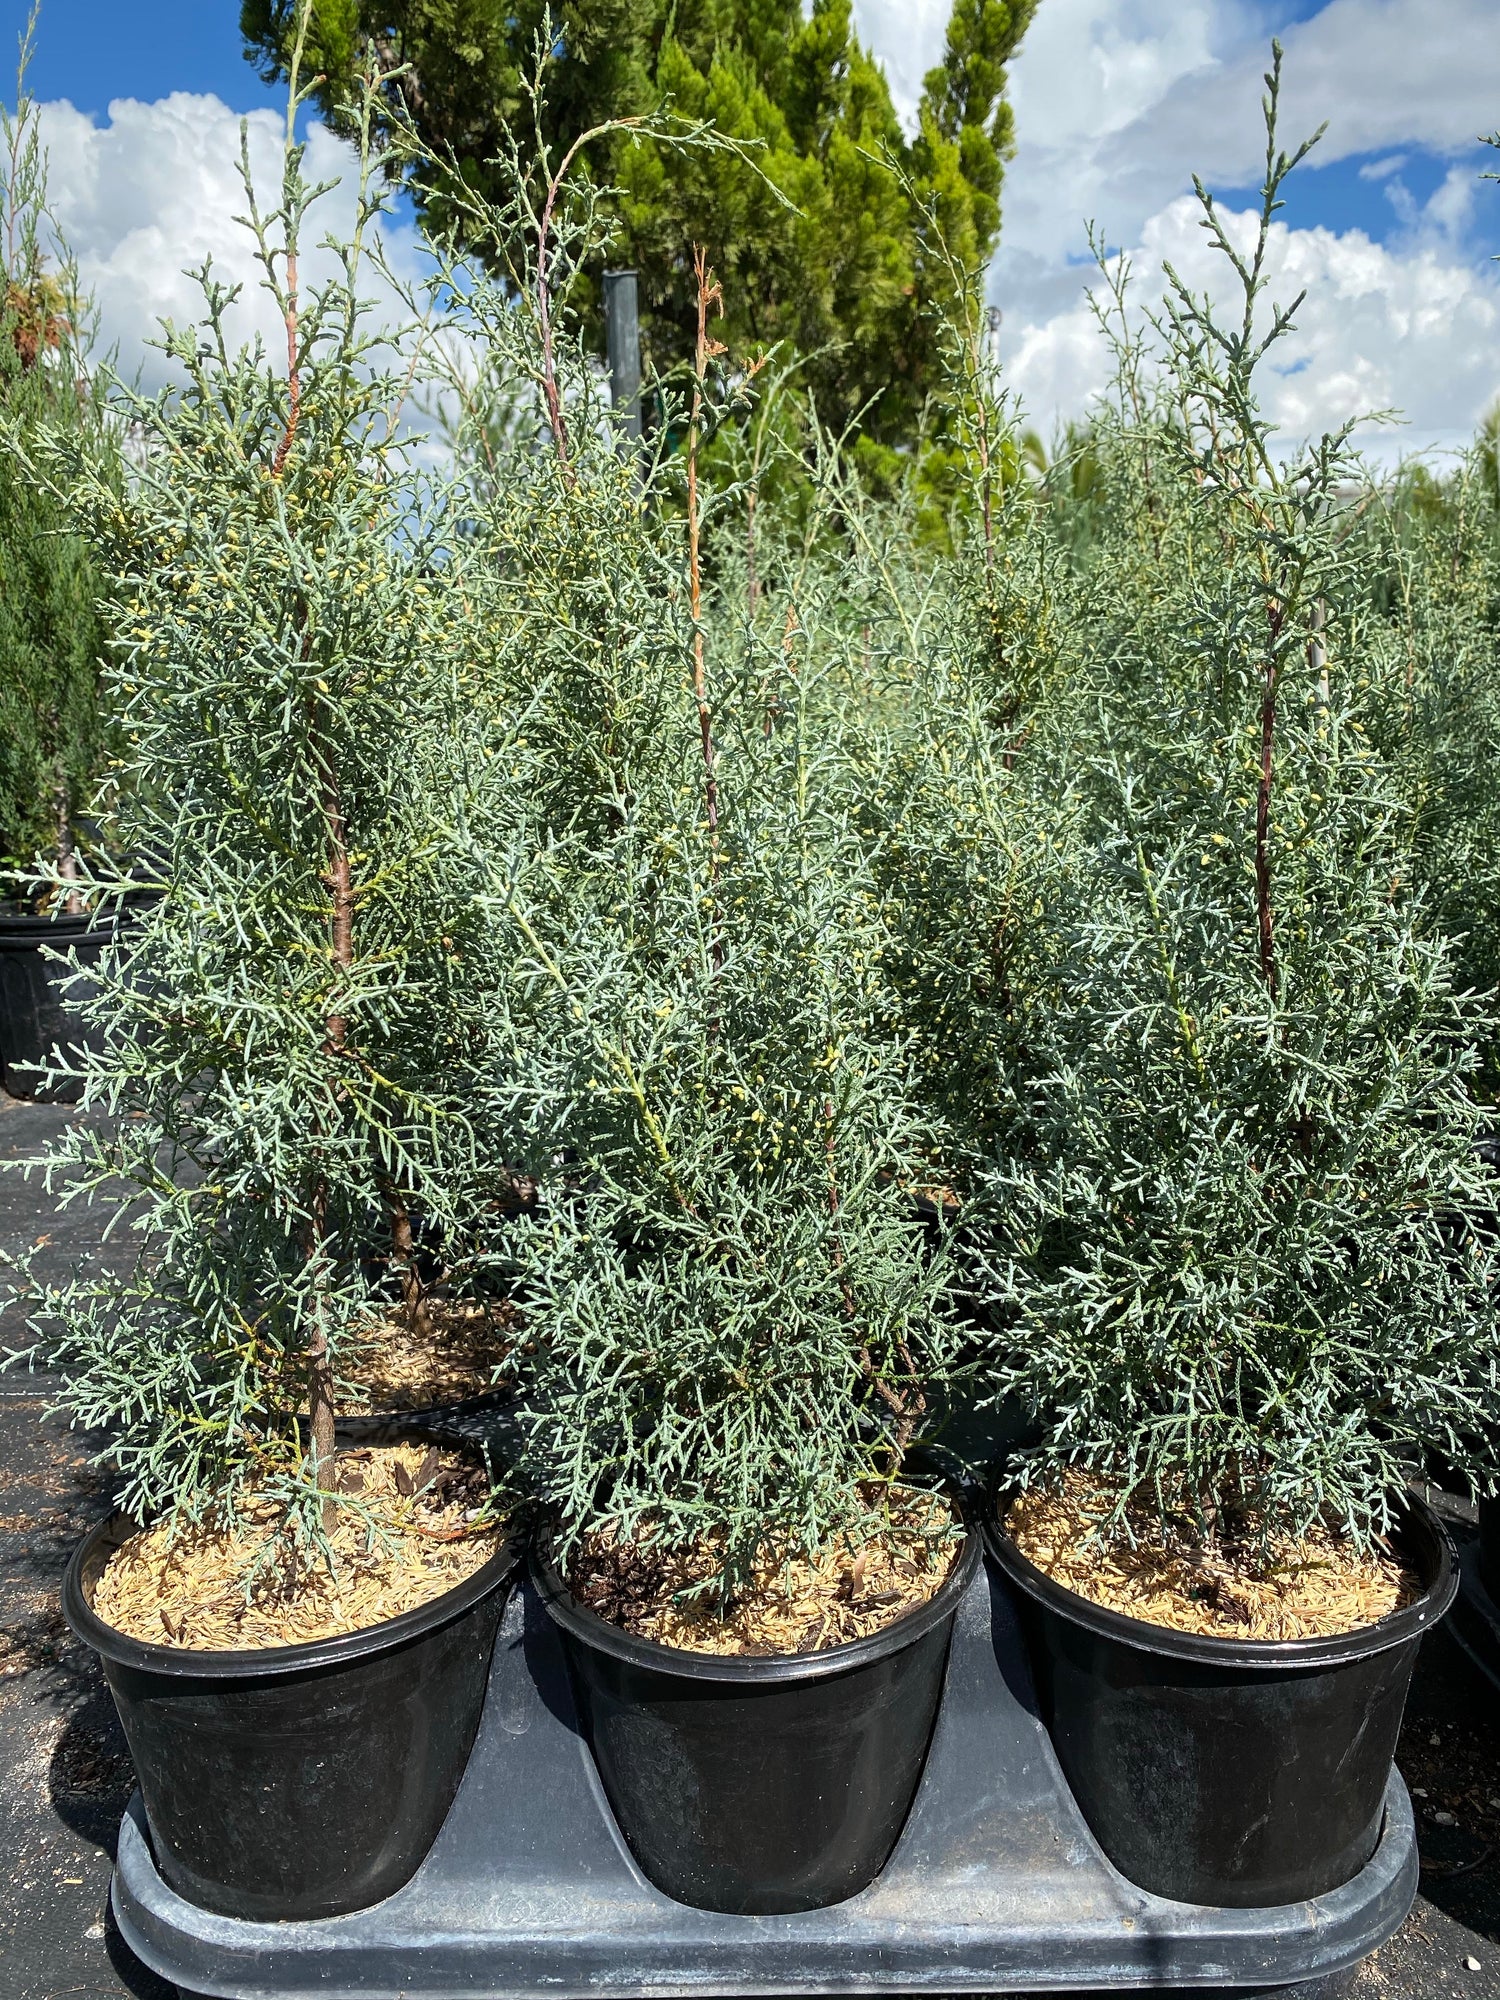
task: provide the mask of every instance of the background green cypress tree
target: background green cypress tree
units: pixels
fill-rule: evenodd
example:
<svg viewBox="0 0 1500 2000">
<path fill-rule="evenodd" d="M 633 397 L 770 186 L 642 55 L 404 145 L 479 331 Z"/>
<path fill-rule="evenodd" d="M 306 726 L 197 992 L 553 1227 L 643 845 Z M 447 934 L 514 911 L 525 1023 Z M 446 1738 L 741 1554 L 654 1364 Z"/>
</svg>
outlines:
<svg viewBox="0 0 1500 2000">
<path fill-rule="evenodd" d="M 319 0 L 312 33 L 323 111 L 343 122 L 364 36 L 409 67 L 388 89 L 391 105 L 438 155 L 451 155 L 472 189 L 503 206 L 512 172 L 499 158 L 513 141 L 527 166 L 542 147 L 554 163 L 591 125 L 668 108 L 683 119 L 708 121 L 747 150 L 677 149 L 612 133 L 588 152 L 589 171 L 619 187 L 602 212 L 615 225 L 607 260 L 639 268 L 647 359 L 660 371 L 691 358 L 694 306 L 691 246 L 704 247 L 724 287 L 721 338 L 737 361 L 778 340 L 797 350 L 823 420 L 839 430 L 860 413 L 867 438 L 888 446 L 912 441 L 938 375 L 937 323 L 953 302 L 953 262 L 977 274 L 997 243 L 1003 162 L 1013 143 L 1004 67 L 1019 45 L 1037 0 L 956 0 L 941 61 L 927 76 L 916 137 L 903 135 L 883 72 L 853 32 L 849 0 L 817 0 L 806 18 L 797 0 L 750 6 L 743 0 L 649 0 L 636 10 L 597 0 L 554 9 L 479 0 Z M 284 72 L 292 0 L 244 0 L 242 23 L 249 52 L 269 77 Z M 436 224 L 460 222 L 430 162 L 412 176 L 418 203 Z M 545 18 L 556 25 L 540 109 L 525 88 Z"/>
</svg>

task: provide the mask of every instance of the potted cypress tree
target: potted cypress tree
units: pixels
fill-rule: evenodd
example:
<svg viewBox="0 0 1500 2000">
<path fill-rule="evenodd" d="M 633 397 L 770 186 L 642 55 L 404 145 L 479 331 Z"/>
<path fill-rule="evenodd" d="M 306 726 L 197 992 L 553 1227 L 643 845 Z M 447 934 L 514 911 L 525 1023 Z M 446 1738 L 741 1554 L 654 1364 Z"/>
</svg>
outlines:
<svg viewBox="0 0 1500 2000">
<path fill-rule="evenodd" d="M 955 1613 L 979 1554 L 950 1498 L 918 1477 L 913 1458 L 931 1401 L 955 1363 L 958 1336 L 906 1191 L 922 1149 L 904 1050 L 883 1034 L 880 907 L 854 831 L 851 677 L 803 660 L 768 686 L 753 634 L 714 614 L 707 589 L 698 446 L 709 416 L 712 286 L 700 264 L 700 337 L 684 447 L 686 498 L 670 507 L 648 486 L 640 559 L 665 590 L 615 587 L 643 608 L 634 644 L 659 717 L 655 753 L 622 788 L 605 762 L 550 859 L 567 888 L 496 883 L 494 917 L 514 973 L 497 1000 L 510 1040 L 495 1084 L 509 1124 L 528 1127 L 538 1214 L 514 1233 L 518 1301 L 526 1324 L 524 1477 L 550 1519 L 533 1574 L 563 1638 L 586 1731 L 621 1831 L 649 1879 L 682 1901 L 743 1914 L 811 1908 L 842 1899 L 873 1878 L 894 1845 L 923 1767 Z M 611 441 L 574 428 L 553 453 L 554 505 L 604 519 L 636 482 Z"/>
<path fill-rule="evenodd" d="M 513 1547 L 471 1447 L 395 1429 L 339 1438 L 340 1383 L 385 1305 L 367 1248 L 384 1231 L 398 1253 L 412 1209 L 457 1226 L 475 1182 L 465 1085 L 484 1024 L 474 994 L 486 961 L 471 892 L 473 824 L 506 816 L 482 789 L 509 780 L 511 762 L 470 756 L 459 516 L 445 487 L 422 474 L 398 429 L 412 361 L 369 330 L 360 291 L 383 161 L 364 145 L 358 217 L 323 282 L 308 288 L 298 267 L 313 202 L 293 124 L 301 99 L 294 80 L 277 208 L 264 214 L 245 168 L 249 223 L 286 332 L 285 356 L 230 345 L 231 291 L 203 271 L 204 323 L 164 335 L 179 385 L 150 401 L 116 392 L 145 440 L 138 471 L 122 494 L 65 429 L 52 434 L 45 463 L 102 555 L 116 645 L 108 683 L 125 731 L 123 814 L 132 850 L 158 856 L 158 899 L 101 961 L 92 1009 L 105 1043 L 82 1061 L 87 1110 L 41 1165 L 62 1200 L 108 1200 L 140 1250 L 124 1272 L 86 1277 L 32 1299 L 34 1324 L 74 1421 L 103 1432 L 124 1515 L 88 1537 L 67 1572 L 65 1610 L 104 1663 L 136 1763 L 159 1866 L 173 1887 L 206 1907 L 259 1919 L 324 1916 L 382 1898 L 413 1873 L 451 1803 L 477 1727 Z"/>
<path fill-rule="evenodd" d="M 98 571 L 87 545 L 28 460 L 27 447 L 42 427 L 68 428 L 108 480 L 119 480 L 119 452 L 86 358 L 89 311 L 65 254 L 55 264 L 47 255 L 46 166 L 34 103 L 26 93 L 30 33 L 22 47 L 16 111 L 0 110 L 0 426 L 10 447 L 0 454 L 0 863 L 16 892 L 0 905 L 0 1080 L 13 1095 L 77 1096 L 76 1080 L 43 1080 L 39 1069 L 51 1051 L 83 1031 L 62 990 L 70 970 L 56 954 L 71 947 L 73 966 L 94 961 L 110 933 L 110 923 L 89 909 L 79 881 L 80 818 L 93 796 L 110 748 L 108 709 L 99 696 L 103 638 Z M 30 875 L 39 858 L 49 880 Z"/>
<path fill-rule="evenodd" d="M 1245 246 L 1203 195 L 1205 227 L 1240 282 L 1244 315 L 1231 327 L 1174 279 L 1164 318 L 1167 363 L 1156 408 L 1121 413 L 1100 457 L 1131 456 L 1150 503 L 1121 510 L 1101 536 L 1087 649 L 1096 661 L 1072 770 L 1078 836 L 1052 864 L 1038 902 L 1039 962 L 1030 995 L 1016 1001 L 1009 1104 L 976 1143 L 975 1276 L 993 1314 L 992 1391 L 1021 1400 L 1034 1428 L 999 1489 L 994 1551 L 1029 1603 L 1046 1711 L 1061 1761 L 1095 1835 L 1124 1874 L 1158 1894 L 1221 1906 L 1291 1902 L 1347 1881 L 1374 1851 L 1414 1650 L 1452 1598 L 1451 1558 L 1439 1526 L 1405 1491 L 1428 1449 L 1461 1456 L 1495 1402 L 1494 1242 L 1473 1150 L 1476 1018 L 1455 995 L 1449 950 L 1408 888 L 1406 826 L 1390 768 L 1369 744 L 1372 662 L 1358 650 L 1340 490 L 1349 466 L 1340 436 L 1278 462 L 1252 375 L 1294 308 L 1257 323 L 1273 219 L 1291 160 L 1276 145 L 1280 51 L 1266 83 L 1267 163 L 1258 234 Z"/>
</svg>

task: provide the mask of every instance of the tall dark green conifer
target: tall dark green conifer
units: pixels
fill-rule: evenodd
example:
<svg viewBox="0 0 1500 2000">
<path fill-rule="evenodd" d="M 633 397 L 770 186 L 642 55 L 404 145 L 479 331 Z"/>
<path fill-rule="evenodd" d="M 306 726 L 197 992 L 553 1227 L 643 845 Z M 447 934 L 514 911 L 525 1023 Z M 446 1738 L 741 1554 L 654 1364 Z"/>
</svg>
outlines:
<svg viewBox="0 0 1500 2000">
<path fill-rule="evenodd" d="M 935 311 L 949 305 L 954 262 L 977 272 L 998 240 L 1000 184 L 1013 130 L 1004 71 L 1030 21 L 1037 0 L 955 0 L 942 62 L 928 74 L 915 139 L 903 134 L 883 71 L 854 34 L 849 0 L 817 0 L 806 18 L 798 0 L 685 0 L 622 8 L 616 0 L 572 0 L 551 12 L 557 31 L 540 115 L 526 92 L 544 8 L 489 0 L 318 0 L 315 28 L 322 108 L 337 123 L 352 89 L 363 35 L 409 66 L 388 90 L 391 114 L 409 117 L 425 144 L 454 159 L 466 183 L 491 200 L 505 192 L 509 170 L 494 164 L 510 142 L 532 161 L 544 149 L 554 168 L 571 144 L 598 123 L 662 110 L 711 124 L 746 150 L 680 149 L 614 132 L 587 150 L 587 170 L 620 188 L 605 210 L 616 234 L 599 259 L 639 268 L 648 359 L 662 370 L 691 356 L 694 303 L 692 246 L 702 245 L 721 277 L 725 301 L 724 339 L 736 359 L 780 340 L 799 352 L 824 419 L 840 428 L 861 412 L 867 437 L 892 446 L 915 436 L 924 397 L 937 379 Z M 250 54 L 268 76 L 282 72 L 292 9 L 288 0 L 245 0 L 241 18 Z M 415 173 L 418 204 L 439 225 L 455 217 L 430 166 Z M 932 229 L 941 229 L 946 251 L 936 255 Z"/>
</svg>

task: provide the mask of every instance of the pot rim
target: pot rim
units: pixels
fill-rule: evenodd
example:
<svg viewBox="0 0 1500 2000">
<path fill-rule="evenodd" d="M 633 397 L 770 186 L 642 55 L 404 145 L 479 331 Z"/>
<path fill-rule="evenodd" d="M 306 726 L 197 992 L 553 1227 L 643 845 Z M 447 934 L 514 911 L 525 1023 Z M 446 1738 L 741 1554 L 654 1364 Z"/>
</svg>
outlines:
<svg viewBox="0 0 1500 2000">
<path fill-rule="evenodd" d="M 1409 1554 L 1428 1578 L 1418 1600 L 1365 1627 L 1327 1637 L 1299 1640 L 1234 1639 L 1184 1632 L 1102 1606 L 1048 1576 L 1022 1553 L 1000 1520 L 1000 1492 L 986 1494 L 983 1516 L 985 1540 L 1008 1580 L 1038 1604 L 1097 1635 L 1145 1652 L 1218 1667 L 1284 1671 L 1334 1666 L 1389 1650 L 1419 1637 L 1445 1617 L 1458 1589 L 1458 1570 L 1451 1541 L 1439 1518 L 1417 1495 L 1407 1493 L 1397 1531 L 1403 1537 L 1415 1529 Z"/>
<path fill-rule="evenodd" d="M 52 938 L 64 939 L 70 944 L 113 941 L 119 926 L 115 915 L 101 919 L 98 911 L 73 915 L 63 914 L 55 916 L 0 911 L 0 951 L 32 949 Z"/>
<path fill-rule="evenodd" d="M 817 1651 L 772 1655 L 721 1655 L 692 1651 L 633 1635 L 586 1607 L 574 1596 L 556 1566 L 542 1532 L 534 1536 L 530 1553 L 530 1577 L 550 1616 L 569 1636 L 638 1668 L 696 1681 L 734 1685 L 799 1683 L 836 1676 L 903 1650 L 954 1613 L 976 1574 L 983 1555 L 984 1540 L 962 1491 L 948 1488 L 965 1534 L 947 1576 L 930 1598 L 872 1634 Z"/>
<path fill-rule="evenodd" d="M 447 1591 L 394 1618 L 347 1633 L 283 1646 L 237 1650 L 182 1649 L 134 1639 L 96 1615 L 83 1589 L 84 1572 L 107 1540 L 118 1547 L 139 1525 L 119 1510 L 91 1530 L 75 1549 L 65 1572 L 61 1594 L 63 1614 L 76 1635 L 112 1664 L 147 1673 L 182 1678 L 242 1679 L 289 1676 L 395 1649 L 458 1616 L 505 1582 L 521 1560 L 525 1537 L 520 1525 L 502 1539 L 494 1554 L 472 1574 Z M 467 1440 L 449 1437 L 449 1446 L 462 1446 Z M 430 1443 L 435 1433 L 429 1428 L 422 1435 Z"/>
<path fill-rule="evenodd" d="M 339 1420 L 340 1427 L 349 1426 L 348 1435 L 353 1440 L 364 1436 L 357 1426 L 388 1428 L 393 1425 L 420 1427 L 425 1433 L 440 1434 L 445 1426 L 474 1417 L 489 1415 L 514 1400 L 512 1391 L 504 1385 L 450 1401 L 406 1409 L 376 1410 L 353 1412 Z"/>
</svg>

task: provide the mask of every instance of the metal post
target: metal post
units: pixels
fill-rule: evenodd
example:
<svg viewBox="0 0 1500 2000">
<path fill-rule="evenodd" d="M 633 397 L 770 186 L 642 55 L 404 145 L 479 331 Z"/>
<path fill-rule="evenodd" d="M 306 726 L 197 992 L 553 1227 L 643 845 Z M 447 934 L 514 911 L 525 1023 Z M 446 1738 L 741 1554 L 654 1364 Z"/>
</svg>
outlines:
<svg viewBox="0 0 1500 2000">
<path fill-rule="evenodd" d="M 637 273 L 633 268 L 604 272 L 603 297 L 612 400 L 615 410 L 622 414 L 625 437 L 638 441 L 642 433 L 640 398 L 641 371 Z"/>
<path fill-rule="evenodd" d="M 987 328 L 990 365 L 998 369 L 1000 362 L 1000 339 L 1003 316 L 1002 309 L 994 304 L 986 308 L 986 324 Z"/>
</svg>

